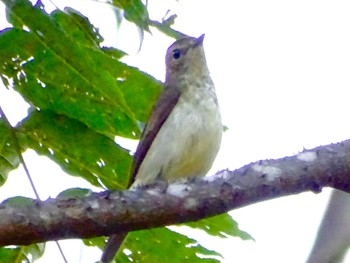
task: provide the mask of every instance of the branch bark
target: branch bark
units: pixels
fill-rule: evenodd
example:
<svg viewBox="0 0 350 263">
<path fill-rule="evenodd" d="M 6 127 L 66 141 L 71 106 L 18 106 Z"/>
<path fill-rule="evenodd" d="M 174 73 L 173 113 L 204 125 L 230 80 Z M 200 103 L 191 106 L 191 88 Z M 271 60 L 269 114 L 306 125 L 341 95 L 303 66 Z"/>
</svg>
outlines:
<svg viewBox="0 0 350 263">
<path fill-rule="evenodd" d="M 143 189 L 94 193 L 87 197 L 83 198 L 49 199 L 45 201 L 38 201 L 34 200 L 21 205 L 5 202 L 0 205 L 0 246 L 11 245 L 24 245 L 52 240 L 71 238 L 89 238 L 104 235 L 109 235 L 127 231 L 137 230 L 193 221 L 212 216 L 265 200 L 307 191 L 320 192 L 323 187 L 332 187 L 350 193 L 350 139 L 341 143 L 318 147 L 311 150 L 306 150 L 294 156 L 273 160 L 266 160 L 252 163 L 234 171 L 226 170 L 220 171 L 216 175 L 189 183 L 165 185 L 160 183 Z"/>
</svg>

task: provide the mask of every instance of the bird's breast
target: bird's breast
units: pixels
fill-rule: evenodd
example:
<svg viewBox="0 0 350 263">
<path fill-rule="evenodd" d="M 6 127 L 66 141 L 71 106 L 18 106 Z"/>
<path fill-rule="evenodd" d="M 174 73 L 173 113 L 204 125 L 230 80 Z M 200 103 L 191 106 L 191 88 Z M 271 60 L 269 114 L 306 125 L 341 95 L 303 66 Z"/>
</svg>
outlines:
<svg viewBox="0 0 350 263">
<path fill-rule="evenodd" d="M 182 93 L 177 103 L 158 133 L 141 165 L 136 179 L 138 184 L 146 184 L 151 183 L 157 179 L 165 180 L 170 182 L 178 180 L 182 178 L 190 178 L 200 176 L 205 176 L 213 164 L 221 143 L 222 127 L 220 113 L 215 94 L 210 88 L 203 90 L 189 90 L 188 92 Z"/>
</svg>

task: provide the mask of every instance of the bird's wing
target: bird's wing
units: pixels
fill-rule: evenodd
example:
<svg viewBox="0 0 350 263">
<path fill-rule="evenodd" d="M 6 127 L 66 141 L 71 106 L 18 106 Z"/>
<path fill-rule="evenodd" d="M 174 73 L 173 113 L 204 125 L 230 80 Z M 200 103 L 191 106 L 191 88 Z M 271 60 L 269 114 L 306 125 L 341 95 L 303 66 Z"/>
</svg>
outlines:
<svg viewBox="0 0 350 263">
<path fill-rule="evenodd" d="M 148 122 L 142 134 L 136 151 L 134 155 L 134 158 L 131 175 L 128 187 L 130 187 L 135 180 L 135 178 L 142 163 L 156 136 L 164 123 L 172 111 L 178 100 L 180 96 L 180 92 L 177 88 L 173 87 L 167 87 L 161 94 L 155 106 Z"/>
</svg>

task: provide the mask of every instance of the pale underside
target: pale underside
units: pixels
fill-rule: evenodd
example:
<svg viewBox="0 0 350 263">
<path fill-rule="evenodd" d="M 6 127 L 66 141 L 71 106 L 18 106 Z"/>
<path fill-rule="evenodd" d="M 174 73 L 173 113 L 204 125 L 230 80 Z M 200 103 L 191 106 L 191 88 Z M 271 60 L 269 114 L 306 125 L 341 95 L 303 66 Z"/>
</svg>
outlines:
<svg viewBox="0 0 350 263">
<path fill-rule="evenodd" d="M 162 180 L 172 182 L 182 178 L 192 178 L 206 175 L 215 159 L 221 143 L 222 127 L 221 119 L 215 95 L 210 87 L 191 87 L 184 92 L 179 99 L 176 105 L 154 139 L 137 173 L 133 187 L 148 184 L 158 180 Z M 195 86 L 197 83 L 191 83 Z"/>
</svg>

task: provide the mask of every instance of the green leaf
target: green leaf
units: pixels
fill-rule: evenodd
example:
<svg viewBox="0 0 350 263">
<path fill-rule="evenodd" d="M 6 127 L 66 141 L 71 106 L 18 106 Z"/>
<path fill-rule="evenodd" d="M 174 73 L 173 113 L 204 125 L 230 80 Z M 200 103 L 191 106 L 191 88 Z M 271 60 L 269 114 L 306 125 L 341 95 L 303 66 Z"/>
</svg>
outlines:
<svg viewBox="0 0 350 263">
<path fill-rule="evenodd" d="M 136 231 L 129 233 L 117 255 L 114 262 L 122 263 L 127 262 L 135 262 L 133 263 L 142 262 L 163 263 L 165 258 L 169 262 L 175 263 L 180 262 L 202 263 L 205 262 L 209 263 L 220 262 L 217 258 L 223 257 L 219 253 L 207 249 L 202 246 L 195 240 L 166 228 L 155 228 L 155 229 Z M 103 250 L 104 244 L 105 246 L 104 238 L 98 237 L 99 238 L 85 239 L 84 243 L 89 246 L 96 246 Z M 129 250 L 131 254 L 126 254 L 122 251 L 125 249 Z"/>
<path fill-rule="evenodd" d="M 167 19 L 161 22 L 156 21 L 152 20 L 150 21 L 150 25 L 154 27 L 160 31 L 161 32 L 170 37 L 175 39 L 179 39 L 185 37 L 186 35 L 181 32 L 171 28 L 171 26 L 174 22 L 175 18 L 176 20 L 177 15 L 172 15 Z"/>
<path fill-rule="evenodd" d="M 189 262 L 193 263 L 198 262 L 220 262 L 215 258 L 221 255 L 214 251 L 209 250 L 203 247 L 195 240 L 166 228 L 157 228 L 155 229 L 131 232 L 128 236 L 117 256 L 116 262 L 150 262 L 155 263 L 160 262 L 164 262 L 164 259 L 171 259 L 171 262 Z M 125 255 L 122 251 L 126 248 L 131 251 L 131 255 Z M 205 258 L 201 257 L 205 255 Z"/>
<path fill-rule="evenodd" d="M 216 257 L 222 257 L 219 253 L 207 249 L 198 244 L 195 240 L 166 228 L 157 228 L 155 229 L 130 232 L 118 254 L 115 262 L 164 262 L 164 258 L 171 258 L 173 262 L 219 262 Z M 237 223 L 227 214 L 220 215 L 194 222 L 183 224 L 184 225 L 203 230 L 209 235 L 216 236 L 223 238 L 230 236 L 238 237 L 244 240 L 254 240 L 249 234 L 239 229 Z M 91 246 L 97 246 L 103 250 L 105 243 L 103 238 L 85 239 L 84 244 Z M 127 249 L 131 251 L 132 255 L 125 255 L 122 249 Z M 207 257 L 204 260 L 200 255 L 204 255 Z"/>
<path fill-rule="evenodd" d="M 94 247 L 95 246 L 101 249 L 101 251 L 104 247 L 106 243 L 106 238 L 104 237 L 97 237 L 93 238 L 89 238 L 83 239 L 83 243 L 87 246 L 90 246 Z"/>
<path fill-rule="evenodd" d="M 126 54 L 125 52 L 118 50 L 114 48 L 108 47 L 102 47 L 102 49 L 103 51 L 114 59 L 119 59 L 125 56 Z"/>
<path fill-rule="evenodd" d="M 7 199 L 2 203 L 7 205 L 5 206 L 10 206 L 14 208 L 25 208 L 29 206 L 34 206 L 36 201 L 34 199 L 20 196 L 15 196 L 17 197 L 11 197 Z"/>
<path fill-rule="evenodd" d="M 141 0 L 113 0 L 112 5 L 120 9 L 124 9 L 124 17 L 131 22 L 135 23 L 141 30 L 144 30 L 149 31 L 149 17 L 148 13 L 147 8 L 142 2 Z"/>
<path fill-rule="evenodd" d="M 45 243 L 36 243 L 38 244 L 33 244 L 29 246 L 21 246 L 22 253 L 28 257 L 26 258 L 30 258 L 32 263 L 33 262 L 42 256 L 45 250 Z"/>
<path fill-rule="evenodd" d="M 4 248 L 0 248 L 0 256 L 1 262 L 5 263 L 9 263 L 18 262 L 18 259 L 20 259 L 20 262 L 29 262 L 23 254 L 22 252 L 21 254 L 21 250 L 19 247 L 11 248 L 6 248 L 2 247 Z"/>
<path fill-rule="evenodd" d="M 112 189 L 125 188 L 127 183 L 132 159 L 128 151 L 116 144 L 113 140 L 90 129 L 82 123 L 62 115 L 58 115 L 49 111 L 34 111 L 23 121 L 19 124 L 17 133 L 22 146 L 34 149 L 39 154 L 46 155 L 57 163 L 69 174 L 79 176 L 85 179 L 95 186 L 106 187 Z"/>
<path fill-rule="evenodd" d="M 252 236 L 248 233 L 239 229 L 238 224 L 231 216 L 226 213 L 220 215 L 204 219 L 194 222 L 183 224 L 190 227 L 200 229 L 206 232 L 207 234 L 224 238 L 228 236 L 238 237 L 244 240 L 254 240 Z"/>
<path fill-rule="evenodd" d="M 60 12 L 56 11 L 51 16 L 59 25 L 61 29 L 69 38 L 73 39 L 80 41 L 88 46 L 94 47 L 98 47 L 103 41 L 103 37 L 99 34 L 99 30 L 91 24 L 88 18 L 84 16 L 78 11 L 72 8 L 67 7 L 64 9 L 65 13 Z"/>
<path fill-rule="evenodd" d="M 146 122 L 148 119 L 153 108 L 153 106 L 159 95 L 163 87 L 161 83 L 156 81 L 150 77 L 145 78 L 144 74 L 137 69 L 129 66 L 129 70 L 124 72 L 126 74 L 121 74 L 118 79 L 119 85 L 123 93 L 125 100 L 130 108 L 133 110 L 137 119 L 142 122 Z"/>
<path fill-rule="evenodd" d="M 71 188 L 63 191 L 57 195 L 57 199 L 76 198 L 81 198 L 89 196 L 92 192 L 90 189 L 80 188 Z"/>
<path fill-rule="evenodd" d="M 15 142 L 11 133 L 12 128 L 7 125 L 4 119 L 0 115 L 0 185 L 4 184 L 8 176 L 9 172 L 13 170 L 19 166 L 20 162 L 15 146 Z"/>
<path fill-rule="evenodd" d="M 7 29 L 0 33 L 0 72 L 8 83 L 13 83 L 16 90 L 22 94 L 24 98 L 37 108 L 50 110 L 77 119 L 96 131 L 111 137 L 117 135 L 132 138 L 138 137 L 139 130 L 136 124 L 136 119 L 144 122 L 152 107 L 149 99 L 156 100 L 162 86 L 151 77 L 137 70 L 122 63 L 117 58 L 121 57 L 121 52 L 102 49 L 99 45 L 101 38 L 97 31 L 89 24 L 87 18 L 79 16 L 77 12 L 69 14 L 56 10 L 49 15 L 43 10 L 38 7 L 33 7 L 29 1 L 18 0 L 16 1 L 5 1 L 12 17 L 16 17 L 16 26 L 24 26 L 30 30 L 26 31 L 19 29 Z M 140 103 L 135 103 L 135 97 L 140 98 Z"/>
<path fill-rule="evenodd" d="M 37 259 L 41 257 L 43 255 L 45 248 L 45 244 L 41 243 L 37 244 L 35 244 L 28 246 L 14 247 L 16 248 L 10 247 L 12 248 L 0 248 L 0 258 L 2 263 L 7 263 L 22 262 L 20 263 L 29 262 L 27 263 L 33 262 Z"/>
</svg>

